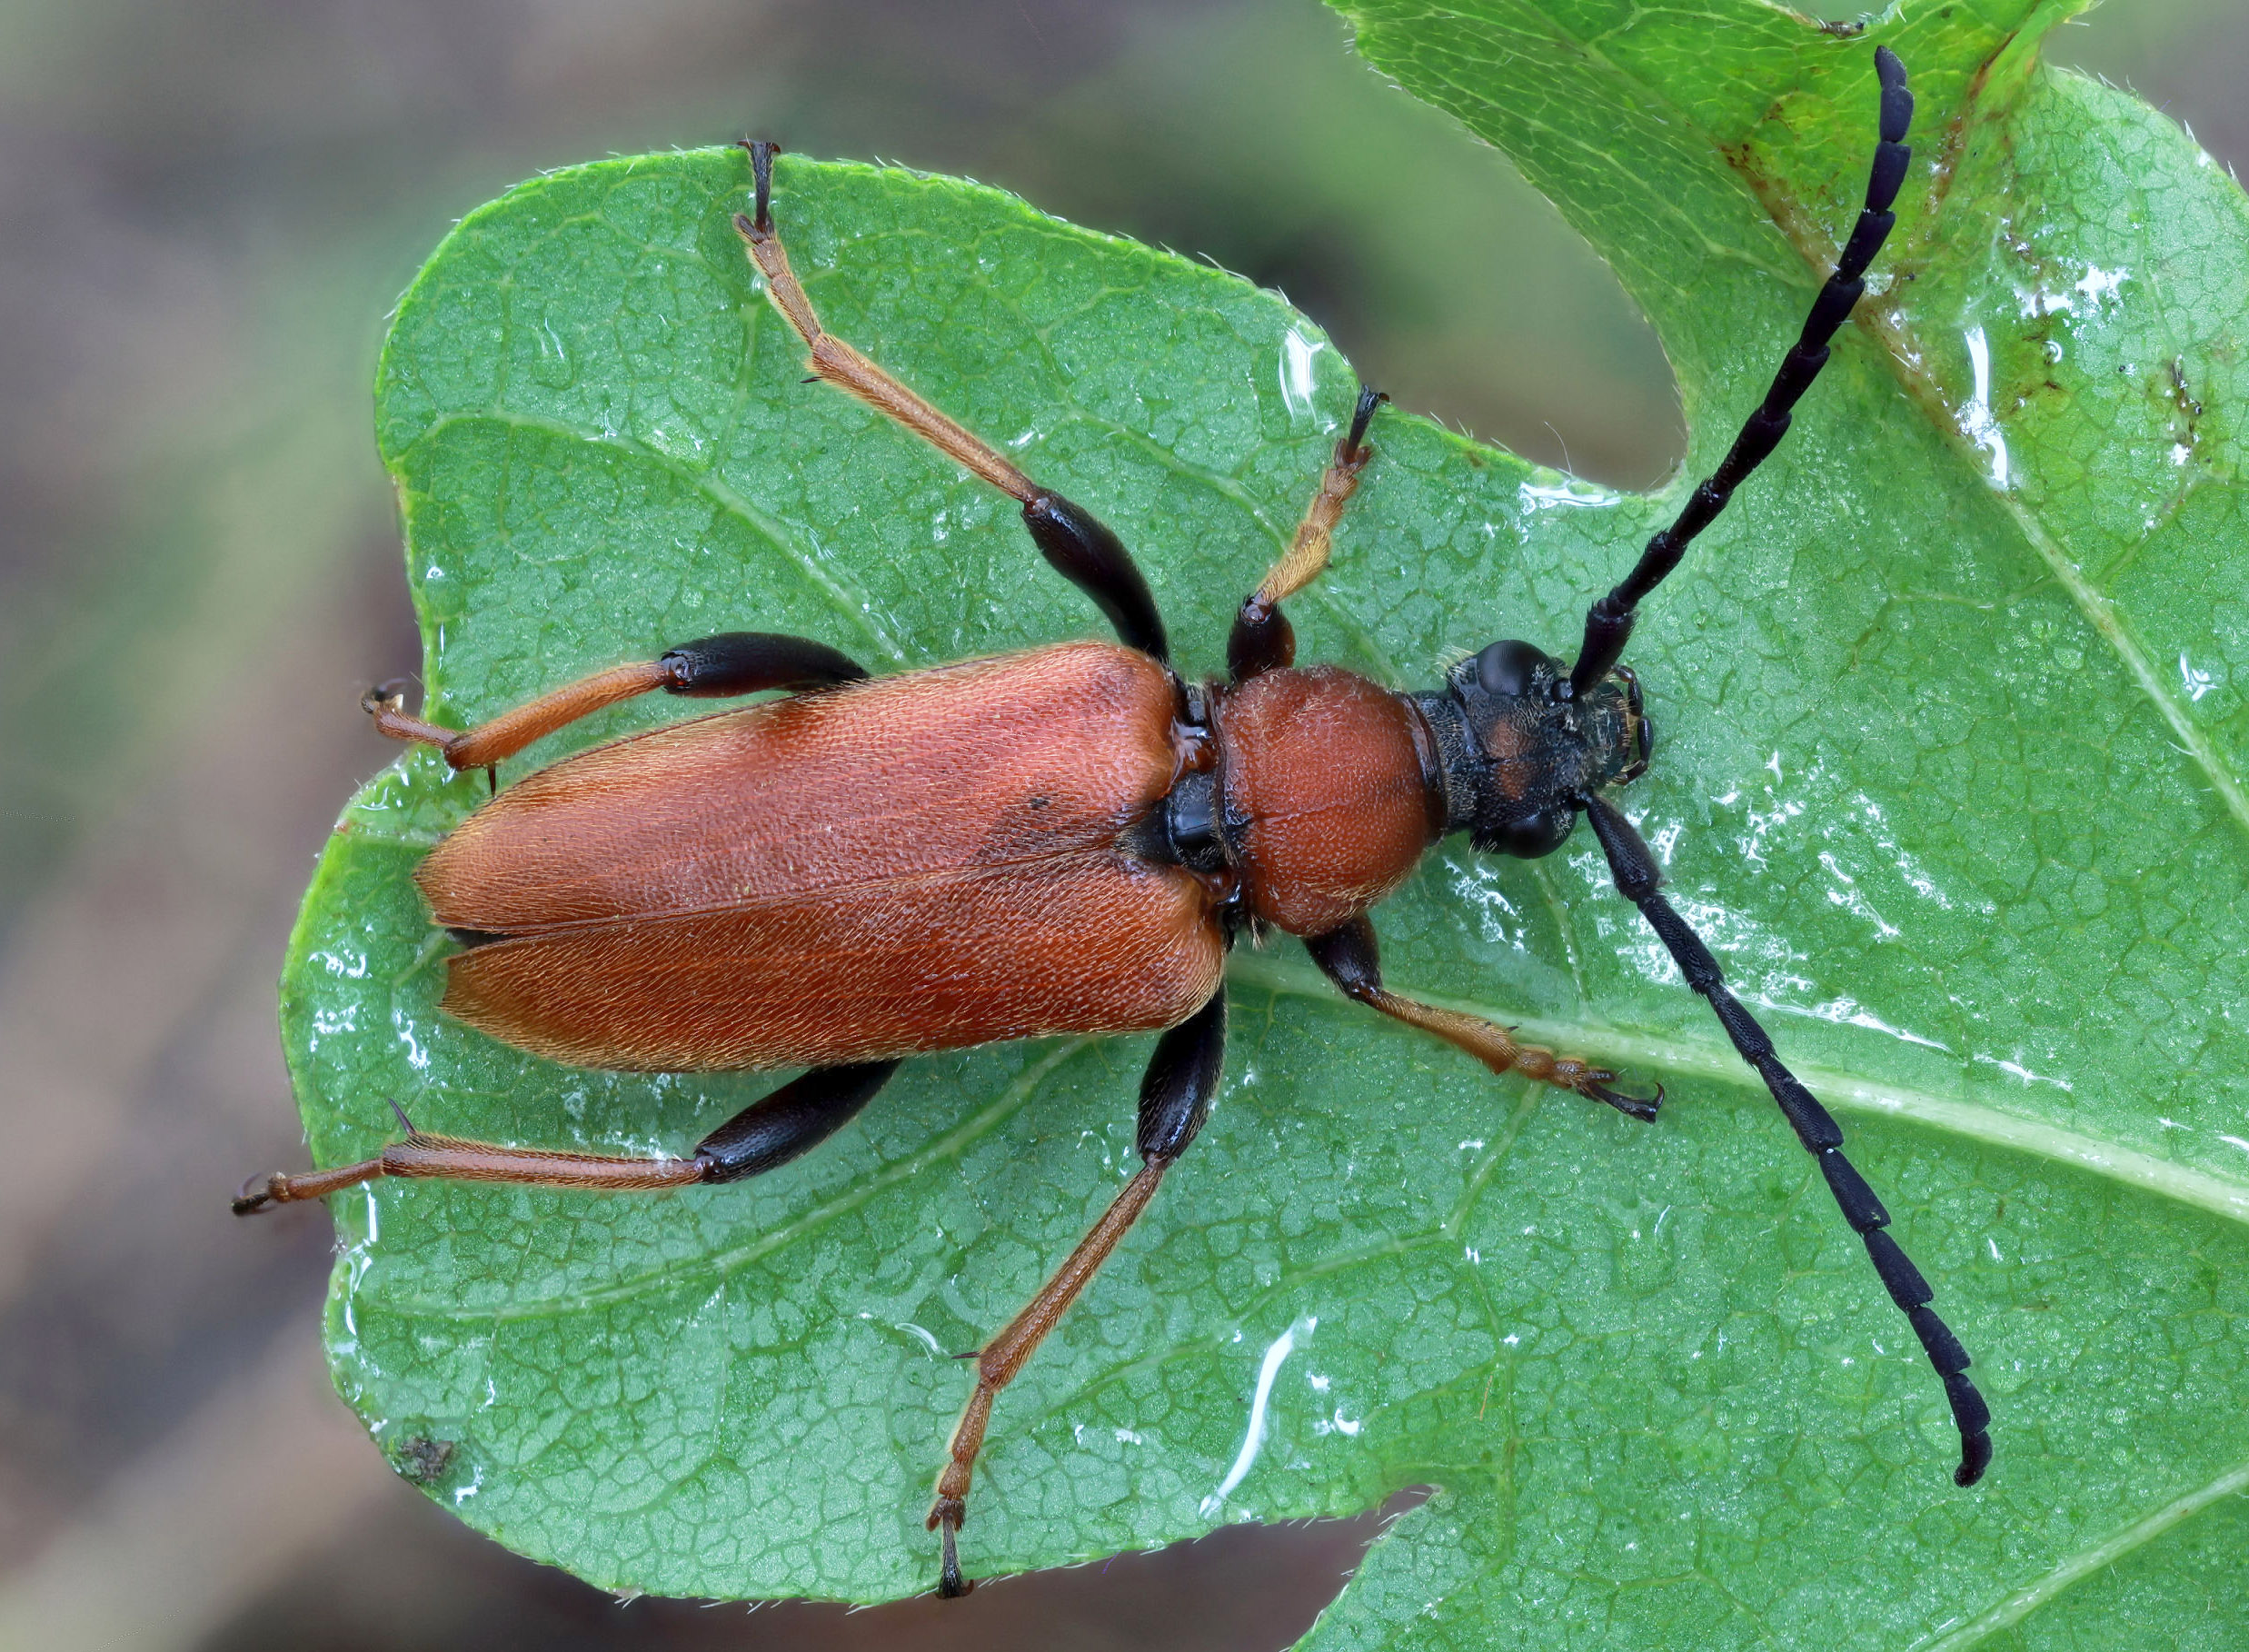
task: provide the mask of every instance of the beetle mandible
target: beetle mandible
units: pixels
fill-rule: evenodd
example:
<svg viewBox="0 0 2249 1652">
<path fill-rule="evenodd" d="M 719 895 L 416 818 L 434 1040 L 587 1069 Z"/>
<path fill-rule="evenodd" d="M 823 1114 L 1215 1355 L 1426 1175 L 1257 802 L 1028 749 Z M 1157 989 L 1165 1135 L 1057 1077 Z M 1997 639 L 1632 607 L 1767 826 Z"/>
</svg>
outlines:
<svg viewBox="0 0 2249 1652">
<path fill-rule="evenodd" d="M 822 327 L 773 226 L 771 144 L 751 143 L 754 211 L 733 221 L 771 301 L 804 342 L 815 376 L 860 398 L 1017 502 L 1039 551 L 1110 619 L 1119 643 L 1070 642 L 877 680 L 824 643 L 763 632 L 721 633 L 591 676 L 463 732 L 422 722 L 381 691 L 364 702 L 383 734 L 436 746 L 454 770 L 491 766 L 592 712 L 652 691 L 713 699 L 783 689 L 787 697 L 659 729 L 568 757 L 498 793 L 432 851 L 415 875 L 437 921 L 456 940 L 443 1010 L 531 1053 L 592 1069 L 672 1071 L 807 1067 L 679 1158 L 609 1158 L 408 1133 L 373 1160 L 251 1182 L 236 1211 L 317 1198 L 383 1175 L 622 1190 L 735 1181 L 806 1153 L 860 1112 L 906 1056 L 1040 1035 L 1160 1031 L 1139 1091 L 1137 1173 L 1044 1288 L 976 1357 L 976 1381 L 940 1473 L 927 1524 L 941 1534 L 940 1594 L 965 1593 L 956 1541 L 992 1405 L 1143 1210 L 1199 1131 L 1219 1082 L 1226 1028 L 1223 960 L 1239 931 L 1293 933 L 1343 993 L 1479 1059 L 1652 1121 L 1661 1100 L 1618 1091 L 1610 1070 L 1385 989 L 1368 913 L 1444 835 L 1465 831 L 1478 851 L 1545 856 L 1588 820 L 1613 875 L 1794 1127 L 1942 1379 L 1963 1444 L 1955 1480 L 1971 1486 L 1990 1462 L 1989 1414 L 1925 1280 L 1888 1233 L 1886 1209 L 1841 1150 L 1842 1132 L 1724 981 L 1711 953 L 1660 891 L 1657 860 L 1611 796 L 1647 770 L 1655 742 L 1637 679 L 1620 662 L 1637 609 L 1781 439 L 1893 224 L 1913 104 L 1901 63 L 1878 48 L 1879 132 L 1863 209 L 1796 343 L 1725 458 L 1619 584 L 1590 604 L 1574 663 L 1507 640 L 1450 667 L 1439 690 L 1400 694 L 1333 666 L 1298 667 L 1283 602 L 1315 579 L 1371 456 L 1367 433 L 1383 397 L 1365 389 L 1289 548 L 1239 608 L 1228 643 L 1229 681 L 1192 683 L 1171 669 L 1164 624 L 1131 555 L 1113 533 Z"/>
</svg>

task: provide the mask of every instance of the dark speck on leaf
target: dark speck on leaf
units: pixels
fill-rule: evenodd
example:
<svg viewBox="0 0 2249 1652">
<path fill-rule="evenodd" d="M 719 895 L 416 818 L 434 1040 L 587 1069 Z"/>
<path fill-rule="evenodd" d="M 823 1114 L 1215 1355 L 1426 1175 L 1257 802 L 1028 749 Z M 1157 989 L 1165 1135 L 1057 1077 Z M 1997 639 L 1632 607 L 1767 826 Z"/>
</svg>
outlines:
<svg viewBox="0 0 2249 1652">
<path fill-rule="evenodd" d="M 416 1435 L 401 1442 L 392 1454 L 394 1466 L 401 1476 L 415 1485 L 427 1486 L 438 1480 L 449 1467 L 457 1448 L 456 1442 Z"/>
</svg>

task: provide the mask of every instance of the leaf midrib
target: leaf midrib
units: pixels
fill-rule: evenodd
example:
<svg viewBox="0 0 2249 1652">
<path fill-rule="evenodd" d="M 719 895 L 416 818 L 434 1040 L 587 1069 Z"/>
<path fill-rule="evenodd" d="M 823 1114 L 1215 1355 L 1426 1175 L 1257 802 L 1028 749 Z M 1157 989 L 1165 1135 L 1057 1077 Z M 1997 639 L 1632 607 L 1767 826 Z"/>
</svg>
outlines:
<svg viewBox="0 0 2249 1652">
<path fill-rule="evenodd" d="M 1844 1112 L 1898 1118 L 1946 1135 L 2021 1153 L 2089 1172 L 2232 1220 L 2249 1224 L 2249 1181 L 2238 1181 L 1975 1101 L 1947 1098 L 1929 1090 L 1877 1081 L 1822 1065 L 1796 1063 L 1794 1070 L 1822 1099 Z M 1716 1080 L 1762 1098 L 1762 1084 L 1730 1049 L 1697 1038 L 1667 1033 L 1659 1038 L 1633 1033 L 1607 1024 L 1526 1015 L 1478 1000 L 1416 991 L 1419 1000 L 1508 1024 L 1542 1043 L 1617 1058 L 1637 1068 Z M 1235 958 L 1229 965 L 1229 982 L 1254 985 L 1277 993 L 1340 1002 L 1326 979 L 1266 957 Z"/>
<path fill-rule="evenodd" d="M 1796 1070 L 1816 1091 L 1845 1112 L 1897 1118 L 1931 1130 L 2075 1168 L 2231 1220 L 2249 1224 L 2249 1179 L 2237 1180 L 2035 1119 L 1924 1088 L 1880 1081 L 1823 1064 L 1798 1064 Z M 1512 1026 L 1537 1041 L 1653 1071 L 1717 1080 L 1740 1090 L 1762 1093 L 1748 1070 L 1728 1048 L 1692 1035 L 1643 1035 L 1596 1020 L 1542 1017 L 1480 1000 L 1416 990 L 1420 1000 Z M 1324 977 L 1269 955 L 1238 952 L 1228 963 L 1228 982 L 1348 1009 Z M 436 840 L 431 833 L 352 822 L 353 836 L 420 853 Z"/>
<path fill-rule="evenodd" d="M 2212 1215 L 2249 1225 L 2249 1182 L 2241 1182 L 2023 1116 L 1910 1086 L 1880 1082 L 1826 1066 L 1798 1063 L 1797 1075 L 1842 1113 L 1896 1118 L 1943 1135 L 2045 1160 L 2120 1183 Z M 941 1159 L 954 1158 L 1020 1109 L 1048 1072 L 1092 1041 L 1082 1038 L 1061 1042 L 1030 1066 L 993 1102 L 919 1149 L 748 1243 L 720 1254 L 678 1259 L 592 1289 L 474 1307 L 403 1299 L 385 1300 L 386 1309 L 426 1319 L 488 1320 L 555 1317 L 672 1290 L 691 1279 L 730 1274 L 759 1260 Z M 1763 1093 L 1734 1052 L 1699 1038 L 1637 1034 L 1604 1023 L 1528 1015 L 1479 1000 L 1422 992 L 1421 1001 L 1507 1024 L 1532 1040 L 1651 1071 L 1721 1081 L 1754 1105 Z M 1339 999 L 1325 978 L 1268 956 L 1250 954 L 1229 960 L 1228 983 L 1326 1004 L 1339 1013 L 1365 1013 Z M 1459 1219 L 1456 1210 L 1428 1232 L 1449 1235 Z M 1408 1245 L 1425 1235 L 1393 1236 Z"/>
</svg>

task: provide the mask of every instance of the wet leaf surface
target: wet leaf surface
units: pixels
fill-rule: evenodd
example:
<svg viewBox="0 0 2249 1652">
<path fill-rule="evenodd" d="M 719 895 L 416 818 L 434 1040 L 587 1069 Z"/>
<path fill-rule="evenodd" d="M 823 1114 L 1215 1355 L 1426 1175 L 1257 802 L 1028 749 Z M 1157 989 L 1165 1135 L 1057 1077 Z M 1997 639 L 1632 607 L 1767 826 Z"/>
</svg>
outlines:
<svg viewBox="0 0 2249 1652">
<path fill-rule="evenodd" d="M 1886 36 L 1916 71 L 1917 152 L 1891 254 L 1782 451 L 1648 610 L 1633 649 L 1664 743 L 1630 800 L 1687 911 L 1845 1126 L 1992 1399 L 1998 1460 L 1983 1488 L 1955 1491 L 1942 1394 L 1810 1165 L 1580 840 L 1545 862 L 1480 862 L 1449 844 L 1379 916 L 1391 981 L 1666 1082 L 1673 1099 L 1655 1128 L 1506 1079 L 1332 998 L 1293 941 L 1236 958 L 1228 1089 L 1149 1219 L 1000 1407 L 963 1545 L 976 1572 L 1051 1565 L 1255 1518 L 1353 1511 L 1417 1481 L 1443 1488 L 1380 1543 L 1312 1645 L 1585 1646 L 2229 1644 L 2243 1635 L 2249 1084 L 2237 1051 L 2244 861 L 2244 198 L 2177 128 L 2122 93 L 2035 65 L 2046 10 L 1935 13 Z M 646 1199 L 393 1183 L 334 1199 L 344 1244 L 328 1321 L 338 1382 L 393 1455 L 446 1441 L 424 1488 L 484 1531 L 604 1585 L 684 1595 L 890 1597 L 929 1587 L 926 1489 L 968 1381 L 951 1358 L 1005 1321 L 1129 1172 L 1141 1039 L 1015 1046 L 918 1062 L 819 1154 L 752 1183 Z M 729 229 L 748 168 L 731 150 L 616 161 L 538 178 L 463 223 L 403 304 L 378 388 L 382 448 L 400 483 L 438 718 L 467 723 L 587 671 L 728 627 L 812 634 L 885 671 L 1100 632 L 1098 616 L 1039 563 L 1010 505 L 803 372 Z M 783 158 L 775 214 L 826 320 L 1137 546 L 1189 670 L 1219 667 L 1227 617 L 1294 525 L 1355 385 L 1316 327 L 1269 294 L 957 182 Z M 1703 470 L 1760 392 L 1857 202 L 1873 121 L 1872 49 L 1766 6 L 1583 7 L 1347 8 L 1373 62 L 1508 151 L 1614 263 L 1673 354 Z M 682 1150 L 773 1080 L 588 1074 L 530 1060 L 438 1017 L 443 956 L 409 874 L 483 789 L 411 755 L 355 799 L 320 868 L 284 982 L 284 1028 L 317 1159 L 362 1158 L 389 1135 L 388 1094 L 431 1131 L 608 1151 Z M 1615 497 L 1390 413 L 1328 580 L 1295 609 L 1304 655 L 1425 687 L 1449 652 L 1512 634 L 1567 650 L 1583 608 L 1677 500 Z M 678 714 L 669 702 L 592 719 L 503 771 Z"/>
</svg>

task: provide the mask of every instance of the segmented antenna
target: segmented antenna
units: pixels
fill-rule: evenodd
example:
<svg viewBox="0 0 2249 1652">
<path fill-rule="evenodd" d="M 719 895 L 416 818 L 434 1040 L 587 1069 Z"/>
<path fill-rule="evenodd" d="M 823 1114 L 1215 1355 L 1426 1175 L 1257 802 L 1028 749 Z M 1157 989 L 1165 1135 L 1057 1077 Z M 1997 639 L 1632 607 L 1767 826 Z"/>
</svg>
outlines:
<svg viewBox="0 0 2249 1652">
<path fill-rule="evenodd" d="M 1628 576 L 1588 608 L 1580 653 L 1567 681 L 1569 694 L 1580 697 L 1604 679 L 1618 662 L 1634 626 L 1637 606 L 1677 568 L 1690 542 L 1724 510 L 1734 492 L 1772 453 L 1791 423 L 1791 410 L 1829 359 L 1829 340 L 1863 295 L 1865 273 L 1895 224 L 1894 204 L 1913 153 L 1905 144 L 1914 106 L 1903 64 L 1887 47 L 1879 47 L 1875 57 L 1880 84 L 1880 136 L 1873 158 L 1864 207 L 1796 341 L 1785 357 L 1763 403 L 1749 416 L 1719 468 L 1696 489 L 1676 521 L 1653 536 Z"/>
</svg>

